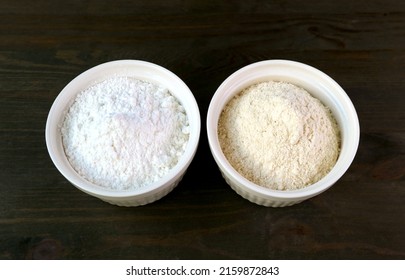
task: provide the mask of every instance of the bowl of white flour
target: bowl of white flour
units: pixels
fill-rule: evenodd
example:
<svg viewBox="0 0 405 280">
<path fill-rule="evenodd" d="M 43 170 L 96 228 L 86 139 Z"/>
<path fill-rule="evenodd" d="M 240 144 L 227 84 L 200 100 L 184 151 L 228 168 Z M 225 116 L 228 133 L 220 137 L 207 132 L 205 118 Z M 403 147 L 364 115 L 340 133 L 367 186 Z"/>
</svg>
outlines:
<svg viewBox="0 0 405 280">
<path fill-rule="evenodd" d="M 324 73 L 310 66 L 297 62 L 285 60 L 268 60 L 249 65 L 237 71 L 230 76 L 219 86 L 210 103 L 207 116 L 207 129 L 209 145 L 213 156 L 226 182 L 241 196 L 259 205 L 278 207 L 293 205 L 315 196 L 327 190 L 342 177 L 352 163 L 358 148 L 360 131 L 358 118 L 354 106 L 345 92 L 334 80 Z"/>
<path fill-rule="evenodd" d="M 46 144 L 51 158 L 57 168 L 65 178 L 82 191 L 112 204 L 123 206 L 136 206 L 151 203 L 165 196 L 180 182 L 195 154 L 198 145 L 200 133 L 200 118 L 199 109 L 193 94 L 184 82 L 172 72 L 156 64 L 137 60 L 119 60 L 101 64 L 84 72 L 71 81 L 59 94 L 51 107 L 46 124 Z"/>
</svg>

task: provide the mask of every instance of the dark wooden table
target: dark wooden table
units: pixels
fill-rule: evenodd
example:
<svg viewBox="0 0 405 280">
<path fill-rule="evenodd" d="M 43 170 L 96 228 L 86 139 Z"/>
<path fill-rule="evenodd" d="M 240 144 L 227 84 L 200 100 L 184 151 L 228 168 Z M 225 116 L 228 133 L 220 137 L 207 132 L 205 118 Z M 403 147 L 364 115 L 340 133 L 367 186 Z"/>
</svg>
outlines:
<svg viewBox="0 0 405 280">
<path fill-rule="evenodd" d="M 101 1 L 26 1 L 0 1 L 0 259 L 343 259 L 405 259 L 405 2 L 396 0 L 285 1 Z M 113 206 L 85 194 L 73 187 L 55 168 L 45 146 L 44 130 L 48 112 L 55 98 L 66 84 L 83 71 L 98 64 L 116 59 L 140 59 L 162 65 L 177 74 L 191 88 L 200 107 L 202 119 L 201 141 L 196 156 L 183 180 L 173 192 L 158 202 L 141 207 L 129 208 Z M 358 112 L 361 128 L 361 138 L 358 153 L 350 169 L 330 190 L 301 204 L 285 208 L 267 208 L 253 204 L 233 192 L 222 178 L 208 148 L 205 126 L 207 109 L 214 92 L 224 79 L 236 70 L 253 62 L 277 58 L 295 60 L 315 66 L 333 77 L 348 93 Z"/>
</svg>

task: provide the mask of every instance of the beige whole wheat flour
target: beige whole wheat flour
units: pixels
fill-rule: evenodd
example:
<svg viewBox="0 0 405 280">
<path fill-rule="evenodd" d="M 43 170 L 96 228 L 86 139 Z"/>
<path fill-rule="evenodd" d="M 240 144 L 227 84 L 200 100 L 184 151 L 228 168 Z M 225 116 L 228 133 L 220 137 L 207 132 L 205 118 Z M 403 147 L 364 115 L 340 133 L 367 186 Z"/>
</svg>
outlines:
<svg viewBox="0 0 405 280">
<path fill-rule="evenodd" d="M 247 88 L 230 100 L 221 114 L 218 125 L 218 134 L 221 147 L 230 164 L 242 175 L 249 180 L 264 187 L 279 190 L 293 190 L 303 188 L 320 180 L 330 171 L 336 162 L 339 155 L 340 145 L 340 134 L 337 124 L 330 111 L 317 99 L 313 97 L 304 89 L 287 82 L 269 81 L 256 84 Z"/>
</svg>

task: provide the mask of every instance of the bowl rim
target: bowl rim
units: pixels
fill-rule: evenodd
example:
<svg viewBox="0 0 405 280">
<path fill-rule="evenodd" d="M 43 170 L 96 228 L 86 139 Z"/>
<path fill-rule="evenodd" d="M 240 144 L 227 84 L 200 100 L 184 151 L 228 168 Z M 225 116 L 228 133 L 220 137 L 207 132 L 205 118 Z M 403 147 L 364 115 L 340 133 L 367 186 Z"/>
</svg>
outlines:
<svg viewBox="0 0 405 280">
<path fill-rule="evenodd" d="M 175 183 L 184 173 L 192 161 L 197 149 L 199 142 L 201 127 L 201 120 L 199 108 L 194 96 L 189 87 L 175 74 L 162 66 L 154 63 L 141 60 L 129 59 L 123 59 L 121 60 L 115 60 L 102 63 L 88 69 L 78 75 L 63 88 L 56 97 L 48 113 L 45 129 L 45 140 L 48 152 L 52 161 L 61 174 L 76 187 L 86 193 L 100 198 L 113 199 L 136 197 L 147 197 L 159 192 Z M 159 77 L 163 80 L 169 80 L 179 88 L 176 92 L 169 90 L 180 102 L 186 110 L 189 119 L 190 129 L 189 139 L 185 150 L 178 162 L 165 176 L 147 186 L 131 190 L 113 190 L 101 187 L 85 179 L 76 172 L 70 164 L 65 153 L 60 151 L 61 147 L 60 123 L 66 114 L 66 110 L 70 107 L 69 102 L 72 103 L 77 95 L 84 89 L 92 85 L 115 75 L 114 71 L 120 76 L 129 76 L 155 83 L 159 83 Z M 61 108 L 64 108 L 63 112 L 59 112 Z M 133 73 L 138 69 L 139 73 Z M 160 83 L 164 86 L 168 87 L 166 84 Z"/>
<path fill-rule="evenodd" d="M 209 105 L 207 116 L 206 125 L 208 140 L 211 152 L 220 170 L 242 188 L 246 191 L 251 191 L 260 196 L 265 198 L 281 200 L 291 200 L 306 199 L 314 196 L 324 191 L 333 185 L 347 170 L 354 159 L 359 144 L 360 132 L 359 120 L 354 106 L 349 97 L 340 85 L 329 76 L 323 72 L 309 65 L 296 61 L 280 59 L 272 59 L 253 63 L 243 67 L 231 74 L 228 78 L 223 81 L 214 94 Z M 342 103 L 346 111 L 347 117 L 350 121 L 350 134 L 344 136 L 346 141 L 350 140 L 351 146 L 345 150 L 344 155 L 341 151 L 337 162 L 330 172 L 320 180 L 313 184 L 303 188 L 295 190 L 276 190 L 260 186 L 250 181 L 237 172 L 228 161 L 221 149 L 218 138 L 217 125 L 220 113 L 227 102 L 242 89 L 258 81 L 257 74 L 259 71 L 279 67 L 283 73 L 281 76 L 288 76 L 285 70 L 292 70 L 289 77 L 294 77 L 295 70 L 319 78 L 323 85 L 332 88 L 334 95 L 330 98 L 337 98 L 339 103 Z"/>
</svg>

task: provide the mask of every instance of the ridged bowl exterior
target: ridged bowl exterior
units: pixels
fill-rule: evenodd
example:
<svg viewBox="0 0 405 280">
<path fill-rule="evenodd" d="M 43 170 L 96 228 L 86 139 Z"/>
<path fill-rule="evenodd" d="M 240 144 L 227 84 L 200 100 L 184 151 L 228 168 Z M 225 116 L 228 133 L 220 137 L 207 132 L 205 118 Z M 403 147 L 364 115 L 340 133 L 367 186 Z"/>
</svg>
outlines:
<svg viewBox="0 0 405 280">
<path fill-rule="evenodd" d="M 199 109 L 193 94 L 184 82 L 172 72 L 158 65 L 144 61 L 134 60 L 119 60 L 105 63 L 94 67 L 84 72 L 71 81 L 59 94 L 56 98 L 49 112 L 46 125 L 45 134 L 47 148 L 50 156 L 53 162 L 62 175 L 75 186 L 82 191 L 90 195 L 112 204 L 122 206 L 138 206 L 148 204 L 162 198 L 174 189 L 181 180 L 192 161 L 196 152 L 199 142 L 201 123 Z M 72 167 L 67 158 L 62 144 L 60 127 L 66 113 L 75 99 L 76 95 L 85 89 L 94 84 L 116 75 L 129 76 L 164 86 L 178 99 L 183 106 L 188 117 L 190 129 L 190 136 L 184 153 L 176 165 L 164 177 L 148 186 L 139 190 L 117 191 L 105 189 L 90 182 L 81 177 Z"/>
<path fill-rule="evenodd" d="M 232 189 L 245 199 L 257 204 L 270 207 L 281 207 L 293 205 L 320 194 L 332 186 L 347 170 L 351 164 L 356 154 L 359 142 L 360 132 L 359 121 L 353 104 L 343 89 L 331 78 L 317 69 L 302 63 L 286 60 L 268 60 L 251 64 L 240 69 L 231 75 L 219 86 L 212 99 L 209 106 L 206 125 L 210 150 L 223 176 Z M 224 107 L 231 98 L 252 84 L 270 80 L 283 81 L 292 83 L 305 89 L 325 105 L 330 108 L 338 124 L 341 134 L 341 146 L 339 158 L 330 172 L 321 180 L 311 185 L 298 190 L 284 191 L 275 190 L 257 185 L 249 181 L 237 172 L 227 160 L 220 147 L 218 136 L 218 120 Z"/>
</svg>

